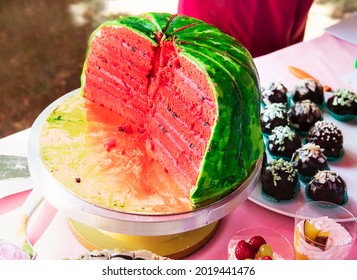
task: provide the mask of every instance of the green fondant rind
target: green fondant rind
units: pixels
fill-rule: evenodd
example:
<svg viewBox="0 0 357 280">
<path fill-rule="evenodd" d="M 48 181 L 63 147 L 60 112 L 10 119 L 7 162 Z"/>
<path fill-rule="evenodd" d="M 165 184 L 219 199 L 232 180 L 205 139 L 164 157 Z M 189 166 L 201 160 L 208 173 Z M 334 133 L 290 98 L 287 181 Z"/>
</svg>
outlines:
<svg viewBox="0 0 357 280">
<path fill-rule="evenodd" d="M 167 13 L 148 13 L 143 16 L 145 17 L 149 20 L 156 26 L 156 30 L 155 32 L 163 33 L 167 27 L 169 21 L 172 16 L 171 14 Z"/>
</svg>

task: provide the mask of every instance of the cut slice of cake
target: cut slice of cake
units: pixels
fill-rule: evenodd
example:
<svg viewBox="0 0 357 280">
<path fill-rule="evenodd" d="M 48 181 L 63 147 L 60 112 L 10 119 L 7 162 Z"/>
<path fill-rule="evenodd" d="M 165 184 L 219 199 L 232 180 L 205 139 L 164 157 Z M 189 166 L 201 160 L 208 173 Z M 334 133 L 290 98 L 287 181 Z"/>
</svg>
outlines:
<svg viewBox="0 0 357 280">
<path fill-rule="evenodd" d="M 201 21 L 188 17 L 163 13 L 149 13 L 142 16 L 123 17 L 103 24 L 93 32 L 89 42 L 88 51 L 82 74 L 82 92 L 85 97 L 110 109 L 125 117 L 129 124 L 134 123 L 139 127 L 148 150 L 177 183 L 194 205 L 198 205 L 217 200 L 236 189 L 247 176 L 258 159 L 262 156 L 264 149 L 260 124 L 260 89 L 257 72 L 251 56 L 245 48 L 233 38 L 225 34 L 218 29 Z"/>
</svg>

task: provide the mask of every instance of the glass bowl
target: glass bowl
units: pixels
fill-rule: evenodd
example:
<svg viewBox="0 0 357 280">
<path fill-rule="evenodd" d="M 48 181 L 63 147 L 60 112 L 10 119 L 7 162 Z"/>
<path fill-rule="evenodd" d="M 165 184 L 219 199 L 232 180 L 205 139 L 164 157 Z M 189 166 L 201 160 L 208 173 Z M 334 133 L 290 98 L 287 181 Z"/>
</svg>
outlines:
<svg viewBox="0 0 357 280">
<path fill-rule="evenodd" d="M 302 205 L 302 207 L 296 212 L 295 221 L 294 244 L 296 259 L 303 260 L 338 260 L 349 259 L 351 250 L 356 239 L 357 231 L 357 221 L 353 214 L 343 207 L 334 203 L 323 201 L 312 201 Z"/>
<path fill-rule="evenodd" d="M 237 245 L 240 240 L 244 240 L 247 242 L 254 236 L 260 236 L 264 238 L 266 242 L 271 248 L 273 252 L 273 260 L 294 260 L 294 251 L 292 246 L 285 236 L 275 231 L 268 228 L 255 227 L 246 228 L 242 229 L 235 233 L 235 234 L 231 239 L 228 244 L 228 260 L 237 260 L 236 256 L 235 251 Z M 255 259 L 260 259 L 257 255 Z"/>
</svg>

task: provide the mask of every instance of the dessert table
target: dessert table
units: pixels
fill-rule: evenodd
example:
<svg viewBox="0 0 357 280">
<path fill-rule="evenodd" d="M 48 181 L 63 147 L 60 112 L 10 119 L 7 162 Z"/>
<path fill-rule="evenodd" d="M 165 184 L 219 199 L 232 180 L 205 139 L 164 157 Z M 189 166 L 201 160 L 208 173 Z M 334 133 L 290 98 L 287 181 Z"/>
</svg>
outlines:
<svg viewBox="0 0 357 280">
<path fill-rule="evenodd" d="M 321 37 L 294 45 L 270 54 L 255 59 L 262 86 L 272 81 L 281 81 L 288 89 L 292 89 L 298 80 L 288 70 L 288 65 L 299 67 L 333 88 L 348 88 L 356 93 L 357 89 L 351 88 L 339 78 L 344 75 L 357 70 L 353 68 L 357 57 L 357 46 L 351 44 L 325 33 Z M 235 210 L 222 219 L 216 232 L 207 244 L 197 251 L 185 258 L 190 260 L 199 259 L 203 260 L 218 259 L 227 259 L 227 246 L 230 239 L 238 230 L 248 227 L 264 227 L 274 229 L 286 237 L 293 244 L 294 220 L 291 216 L 272 211 L 248 199 Z M 34 219 L 28 230 L 29 238 L 31 242 L 35 243 L 35 249 L 37 253 L 37 259 L 60 259 L 67 257 L 75 256 L 88 251 L 77 239 L 69 228 L 68 221 L 66 217 L 45 201 L 40 207 L 39 213 Z M 0 237 L 16 241 L 16 235 L 17 227 L 21 218 L 21 207 L 32 190 L 29 190 L 0 199 Z M 4 138 L 0 139 L 0 154 L 27 156 L 27 148 L 30 128 Z M 352 172 L 357 172 L 357 150 L 346 149 L 346 158 L 341 163 L 340 168 L 348 168 Z M 345 141 L 350 145 L 357 140 L 357 122 L 354 120 L 348 124 L 353 131 Z M 349 259 L 357 259 L 357 242 L 355 242 Z M 356 185 L 348 185 L 349 188 L 357 187 Z M 351 182 L 355 181 L 349 177 Z"/>
</svg>

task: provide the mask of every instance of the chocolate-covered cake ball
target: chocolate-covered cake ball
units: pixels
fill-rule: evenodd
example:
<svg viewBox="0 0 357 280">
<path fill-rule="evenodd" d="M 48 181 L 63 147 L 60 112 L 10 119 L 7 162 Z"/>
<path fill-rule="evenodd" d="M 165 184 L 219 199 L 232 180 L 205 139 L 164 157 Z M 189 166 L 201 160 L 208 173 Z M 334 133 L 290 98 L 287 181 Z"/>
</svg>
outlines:
<svg viewBox="0 0 357 280">
<path fill-rule="evenodd" d="M 325 170 L 323 171 L 318 171 L 310 182 L 307 187 L 307 196 L 313 200 L 318 201 L 326 201 L 341 205 L 345 203 L 347 193 L 346 192 L 346 183 L 339 175 L 332 171 Z"/>
<path fill-rule="evenodd" d="M 303 79 L 298 82 L 298 83 L 295 88 L 295 90 L 293 94 L 293 99 L 295 102 L 304 100 L 308 99 L 319 105 L 323 105 L 324 101 L 324 91 L 322 85 L 318 82 L 312 79 Z"/>
<path fill-rule="evenodd" d="M 357 94 L 353 92 L 346 89 L 339 89 L 332 94 L 334 95 L 330 97 L 327 102 L 327 106 L 330 111 L 337 115 L 337 117 L 342 117 L 347 115 L 354 116 L 352 115 L 357 115 Z"/>
<path fill-rule="evenodd" d="M 270 153 L 273 157 L 282 157 L 287 158 L 290 160 L 292 155 L 295 151 L 297 149 L 301 147 L 301 141 L 297 134 L 288 126 L 279 126 L 274 128 L 268 138 L 268 149 Z"/>
<path fill-rule="evenodd" d="M 288 119 L 286 107 L 284 104 L 280 103 L 272 103 L 263 108 L 260 117 L 260 122 L 263 133 L 270 134 L 273 129 L 278 126 L 284 126 L 288 125 Z"/>
<path fill-rule="evenodd" d="M 316 104 L 310 100 L 303 100 L 295 103 L 293 107 L 289 109 L 288 114 L 289 121 L 290 125 L 294 128 L 299 132 L 305 133 L 318 121 L 322 120 L 322 112 Z"/>
<path fill-rule="evenodd" d="M 272 82 L 267 86 L 262 88 L 261 95 L 261 99 L 263 104 L 266 105 L 273 103 L 280 103 L 287 104 L 287 89 L 282 83 L 276 81 Z"/>
<path fill-rule="evenodd" d="M 305 141 L 308 143 L 313 143 L 319 146 L 324 149 L 324 153 L 328 158 L 337 159 L 341 157 L 343 153 L 343 136 L 341 131 L 333 122 L 327 121 L 317 121 L 314 125 L 309 131 L 306 136 Z"/>
<path fill-rule="evenodd" d="M 312 176 L 313 176 L 320 170 L 328 170 L 329 167 L 326 156 L 324 155 L 323 150 L 320 146 L 313 143 L 307 143 L 300 148 L 295 151 L 292 156 L 291 161 L 293 165 L 298 171 L 299 174 L 302 175 L 302 178 L 307 178 L 304 181 L 310 180 Z"/>
<path fill-rule="evenodd" d="M 264 193 L 274 198 L 278 201 L 283 200 L 289 200 L 294 198 L 298 183 L 297 170 L 292 166 L 291 162 L 285 160 L 281 158 L 277 160 L 273 160 L 263 169 L 261 183 L 262 181 L 262 188 Z"/>
</svg>

